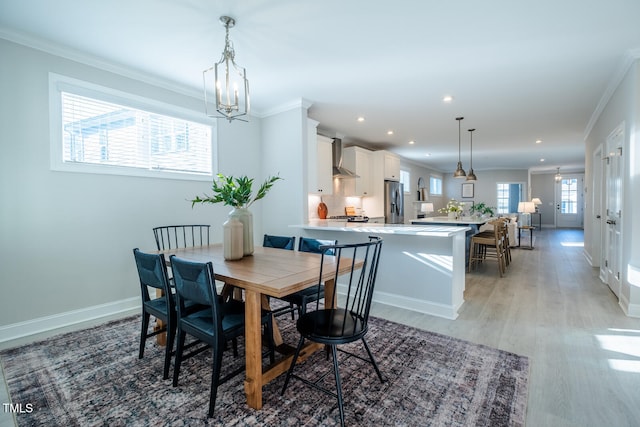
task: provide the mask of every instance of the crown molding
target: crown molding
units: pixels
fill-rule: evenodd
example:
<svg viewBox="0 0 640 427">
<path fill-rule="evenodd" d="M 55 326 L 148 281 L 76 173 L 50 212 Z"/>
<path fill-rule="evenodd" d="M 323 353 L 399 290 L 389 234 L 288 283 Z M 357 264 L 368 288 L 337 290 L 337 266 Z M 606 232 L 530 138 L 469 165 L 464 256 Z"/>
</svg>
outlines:
<svg viewBox="0 0 640 427">
<path fill-rule="evenodd" d="M 67 46 L 53 43 L 47 40 L 22 33 L 0 26 L 0 38 L 30 48 L 52 55 L 76 62 L 138 81 L 180 94 L 198 99 L 204 100 L 203 93 L 189 86 L 183 85 L 137 70 L 111 62 L 105 59 Z"/>
<path fill-rule="evenodd" d="M 622 60 L 612 77 L 606 89 L 596 107 L 588 123 L 582 139 L 586 141 L 594 126 L 615 92 L 630 69 L 636 60 L 640 59 L 640 49 L 631 49 L 626 51 Z"/>
</svg>

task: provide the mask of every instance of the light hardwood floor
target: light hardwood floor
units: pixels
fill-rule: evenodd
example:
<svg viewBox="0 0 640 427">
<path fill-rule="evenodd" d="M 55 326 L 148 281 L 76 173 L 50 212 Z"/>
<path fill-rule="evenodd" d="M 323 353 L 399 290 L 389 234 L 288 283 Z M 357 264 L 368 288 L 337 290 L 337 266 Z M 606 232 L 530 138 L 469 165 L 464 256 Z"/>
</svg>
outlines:
<svg viewBox="0 0 640 427">
<path fill-rule="evenodd" d="M 625 316 L 614 295 L 598 278 L 598 270 L 590 267 L 583 254 L 583 230 L 544 229 L 534 232 L 535 250 L 512 249 L 513 260 L 504 278 L 500 279 L 495 262 L 489 262 L 466 276 L 465 302 L 456 321 L 376 305 L 372 311 L 374 315 L 409 325 L 530 357 L 530 381 L 527 411 L 527 427 L 591 426 L 598 427 L 640 426 L 640 319 Z"/>
<path fill-rule="evenodd" d="M 589 266 L 583 254 L 581 230 L 544 230 L 534 232 L 535 250 L 512 249 L 513 261 L 504 278 L 499 277 L 495 263 L 489 262 L 467 276 L 465 302 L 457 319 L 453 321 L 386 306 L 374 305 L 372 315 L 527 356 L 530 360 L 530 379 L 527 415 L 527 427 L 602 426 L 615 427 L 640 426 L 640 319 L 626 317 L 618 305 L 615 296 L 598 278 L 598 271 Z M 0 427 L 13 426 L 13 417 L 0 411 Z M 4 402 L 6 390 L 0 378 L 0 401 Z"/>
</svg>

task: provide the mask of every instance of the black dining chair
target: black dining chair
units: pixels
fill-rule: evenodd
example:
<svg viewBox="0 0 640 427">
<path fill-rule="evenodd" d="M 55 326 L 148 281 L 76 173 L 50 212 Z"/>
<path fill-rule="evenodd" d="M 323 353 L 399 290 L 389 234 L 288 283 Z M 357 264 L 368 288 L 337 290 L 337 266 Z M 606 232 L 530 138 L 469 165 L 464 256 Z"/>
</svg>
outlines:
<svg viewBox="0 0 640 427">
<path fill-rule="evenodd" d="M 176 307 L 174 297 L 170 288 L 164 254 L 149 254 L 141 252 L 137 247 L 133 251 L 139 277 L 142 300 L 142 323 L 139 350 L 139 359 L 143 358 L 147 338 L 166 332 L 167 337 L 164 363 L 163 378 L 168 379 L 170 364 L 173 352 L 173 345 L 176 332 Z M 165 325 L 160 329 L 149 332 L 150 315 L 162 321 Z M 149 288 L 154 288 L 162 291 L 163 296 L 152 299 L 149 294 Z"/>
<path fill-rule="evenodd" d="M 200 353 L 210 347 L 213 353 L 211 386 L 208 416 L 213 417 L 218 386 L 246 369 L 244 364 L 221 378 L 222 362 L 222 356 L 227 342 L 244 335 L 245 318 L 244 313 L 244 304 L 236 300 L 225 304 L 218 296 L 215 284 L 213 266 L 211 262 L 204 263 L 194 262 L 178 258 L 173 254 L 170 259 L 174 277 L 177 300 L 177 345 L 173 379 L 173 387 L 177 386 L 182 361 L 188 358 Z M 261 321 L 265 328 L 265 334 L 269 340 L 269 350 L 268 355 L 272 364 L 274 360 L 274 347 L 271 314 L 264 312 Z M 186 334 L 188 334 L 205 344 L 196 348 L 188 354 L 184 354 Z M 195 312 L 189 311 L 187 304 L 200 304 L 208 308 Z M 237 357 L 237 348 L 234 341 L 234 353 Z"/>
<path fill-rule="evenodd" d="M 209 244 L 209 233 L 210 225 L 172 225 L 168 226 L 153 227 L 154 236 L 158 250 L 162 250 L 207 245 Z"/>
<path fill-rule="evenodd" d="M 283 301 L 289 302 L 292 307 L 296 306 L 299 316 L 303 315 L 306 311 L 307 304 L 311 303 L 319 299 L 324 298 L 324 286 L 321 282 L 316 285 L 304 289 L 295 293 L 282 297 Z M 328 246 L 337 244 L 338 240 L 324 240 L 304 237 L 300 237 L 299 242 L 298 251 L 303 252 L 307 252 L 320 254 L 324 252 L 320 249 L 323 245 Z M 325 253 L 327 255 L 334 255 L 334 249 L 327 249 Z"/>
<path fill-rule="evenodd" d="M 293 321 L 295 319 L 294 314 L 296 310 L 300 316 L 306 311 L 306 305 L 315 301 L 317 297 L 324 298 L 324 286 L 320 283 L 289 295 L 278 298 L 290 304 L 289 306 L 281 307 L 272 311 L 275 316 L 290 313 Z M 300 237 L 298 249 L 301 252 L 321 253 L 319 247 L 322 245 L 333 245 L 337 244 L 337 240 L 322 240 L 304 237 Z M 263 246 L 292 250 L 295 246 L 295 237 L 290 237 L 269 235 L 265 234 L 263 241 Z M 327 255 L 332 255 L 331 250 Z"/>
<path fill-rule="evenodd" d="M 368 328 L 368 321 L 383 240 L 378 237 L 369 237 L 370 241 L 366 243 L 319 246 L 322 253 L 322 262 L 319 275 L 320 279 L 325 278 L 324 263 L 328 251 L 335 251 L 336 265 L 332 267 L 331 276 L 335 284 L 333 293 L 329 295 L 325 293 L 325 303 L 323 308 L 319 304 L 319 297 L 316 301 L 315 309 L 300 316 L 296 326 L 301 336 L 280 394 L 284 394 L 291 378 L 295 378 L 314 388 L 337 398 L 341 424 L 345 424 L 343 401 L 337 354 L 338 350 L 348 356 L 343 361 L 353 356 L 372 364 L 375 371 L 381 382 L 385 382 L 365 338 Z M 315 380 L 311 380 L 294 373 L 297 367 L 296 362 L 306 340 L 326 345 L 331 349 L 336 387 L 336 393 L 320 385 L 326 374 Z M 337 347 L 352 342 L 361 340 L 368 355 L 368 359 L 356 354 Z M 346 295 L 340 298 L 337 297 L 339 271 L 343 263 L 350 263 L 350 271 L 339 275 L 347 281 L 345 285 Z M 355 259 L 361 259 L 364 263 L 359 269 L 355 263 Z"/>
<path fill-rule="evenodd" d="M 280 249 L 293 250 L 295 247 L 295 236 L 290 237 L 288 236 L 281 236 L 264 234 L 263 241 L 263 247 L 279 248 Z"/>
</svg>

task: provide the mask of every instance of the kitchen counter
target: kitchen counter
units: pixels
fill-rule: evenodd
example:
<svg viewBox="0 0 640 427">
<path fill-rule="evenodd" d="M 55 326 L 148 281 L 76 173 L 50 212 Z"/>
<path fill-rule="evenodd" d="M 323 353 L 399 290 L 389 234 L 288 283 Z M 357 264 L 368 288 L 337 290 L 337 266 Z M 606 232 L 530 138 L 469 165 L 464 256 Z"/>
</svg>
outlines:
<svg viewBox="0 0 640 427">
<path fill-rule="evenodd" d="M 489 221 L 489 218 L 482 219 L 473 217 L 463 217 L 457 220 L 455 219 L 451 219 L 442 215 L 441 217 L 429 217 L 425 218 L 415 219 L 410 222 L 413 224 L 440 224 L 463 225 L 475 225 L 479 227 Z"/>
<path fill-rule="evenodd" d="M 326 220 L 319 220 L 311 221 L 305 225 L 297 225 L 292 227 L 307 229 L 318 229 L 336 231 L 340 231 L 389 234 L 422 236 L 443 237 L 450 237 L 454 234 L 466 231 L 466 228 L 461 228 L 454 225 L 450 226 L 428 225 L 382 224 L 384 223 L 363 223 L 333 220 L 328 219 Z"/>
<path fill-rule="evenodd" d="M 457 318 L 459 309 L 464 302 L 463 296 L 465 285 L 465 248 L 466 232 L 471 228 L 460 226 L 353 223 L 344 221 L 324 220 L 315 220 L 307 224 L 290 226 L 300 229 L 303 236 L 311 238 L 336 240 L 340 243 L 355 243 L 365 241 L 368 236 L 378 236 L 384 239 L 383 247 L 373 299 L 378 303 L 405 308 L 411 310 L 450 319 Z"/>
</svg>

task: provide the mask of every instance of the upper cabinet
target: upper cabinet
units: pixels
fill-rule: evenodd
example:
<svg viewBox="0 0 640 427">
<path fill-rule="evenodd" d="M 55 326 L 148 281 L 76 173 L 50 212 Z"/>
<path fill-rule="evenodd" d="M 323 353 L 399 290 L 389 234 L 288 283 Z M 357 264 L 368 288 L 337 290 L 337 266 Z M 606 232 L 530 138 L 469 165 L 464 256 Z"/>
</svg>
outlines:
<svg viewBox="0 0 640 427">
<path fill-rule="evenodd" d="M 386 152 L 384 154 L 384 179 L 387 180 L 400 181 L 400 158 L 392 153 Z"/>
<path fill-rule="evenodd" d="M 332 166 L 332 139 L 318 134 L 316 128 L 318 123 L 309 118 L 308 133 L 308 192 L 323 195 L 331 195 L 333 191 Z"/>
<path fill-rule="evenodd" d="M 371 188 L 371 151 L 358 147 L 352 146 L 354 147 L 348 147 L 343 150 L 343 166 L 359 175 L 355 180 L 355 189 L 354 196 L 368 196 L 372 195 Z"/>
</svg>

